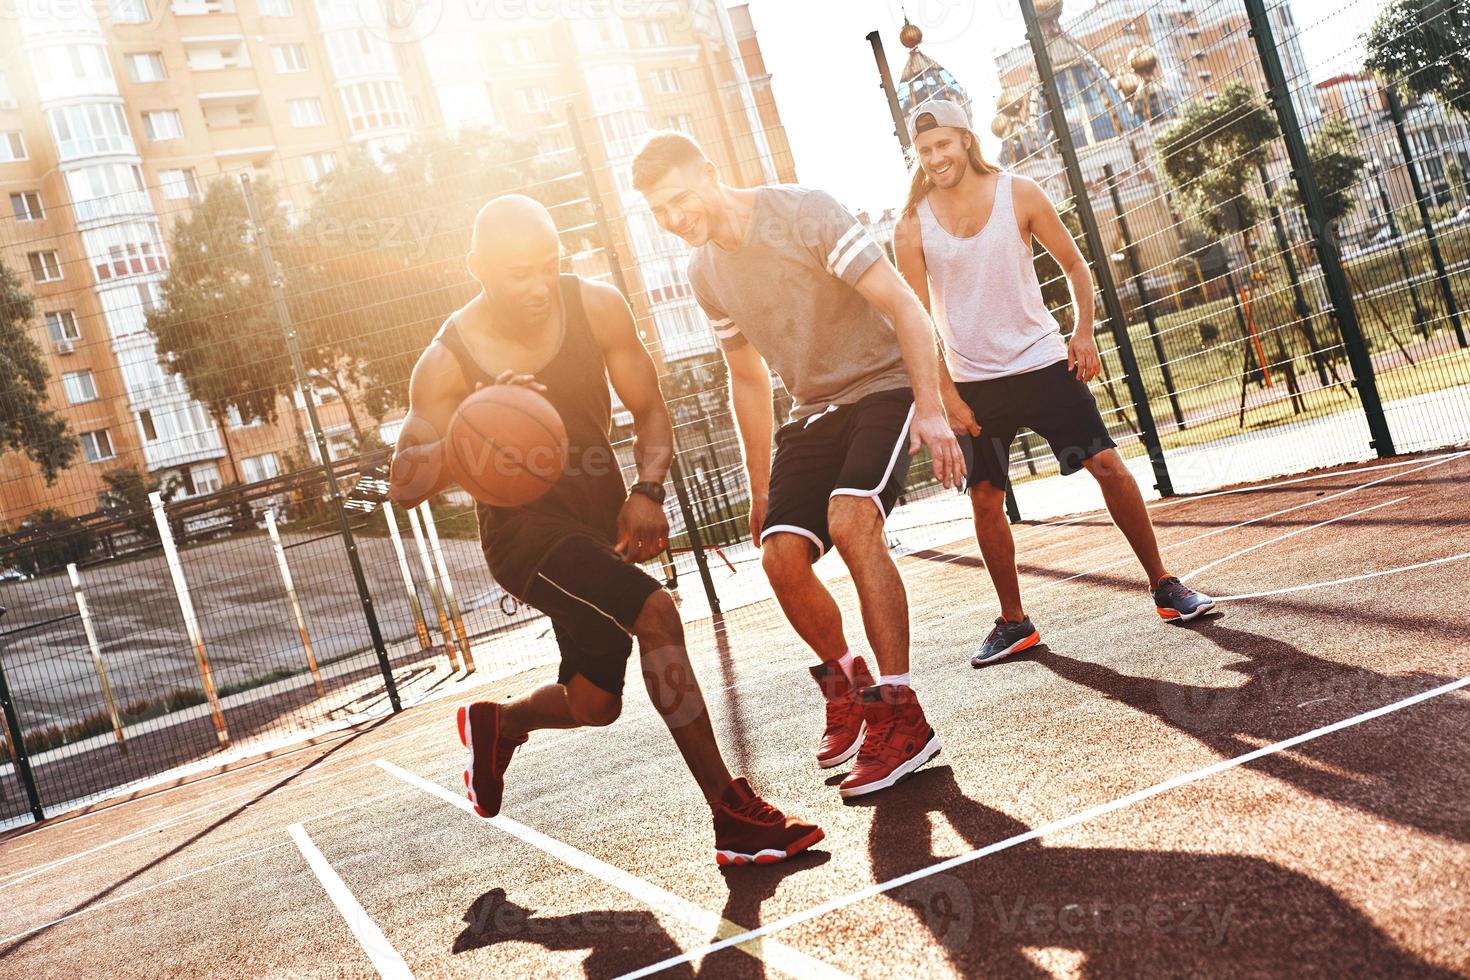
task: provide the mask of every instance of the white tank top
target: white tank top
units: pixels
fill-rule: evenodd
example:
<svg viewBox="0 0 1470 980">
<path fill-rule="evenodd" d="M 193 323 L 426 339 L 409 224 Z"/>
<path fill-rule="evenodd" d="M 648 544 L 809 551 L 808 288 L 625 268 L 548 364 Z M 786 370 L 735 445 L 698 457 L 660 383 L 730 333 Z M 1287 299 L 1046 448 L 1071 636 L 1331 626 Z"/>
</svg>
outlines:
<svg viewBox="0 0 1470 980">
<path fill-rule="evenodd" d="M 935 216 L 926 197 L 917 208 L 929 281 L 932 313 L 944 343 L 947 367 L 954 381 L 980 381 L 1041 369 L 1066 358 L 1066 347 L 1057 322 L 1044 305 L 1031 249 L 1021 238 L 1013 205 L 1011 173 L 1000 173 L 991 214 L 985 226 L 972 237 L 959 238 L 946 231 Z"/>
</svg>

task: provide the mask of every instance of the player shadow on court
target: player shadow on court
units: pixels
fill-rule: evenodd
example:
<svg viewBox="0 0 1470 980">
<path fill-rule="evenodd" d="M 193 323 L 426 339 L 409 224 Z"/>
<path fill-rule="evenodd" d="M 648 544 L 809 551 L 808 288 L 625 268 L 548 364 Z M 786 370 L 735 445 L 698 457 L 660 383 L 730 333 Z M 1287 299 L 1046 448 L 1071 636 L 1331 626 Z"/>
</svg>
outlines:
<svg viewBox="0 0 1470 980">
<path fill-rule="evenodd" d="M 1051 846 L 1033 839 L 894 889 L 886 896 L 910 911 L 865 915 L 848 939 L 858 946 L 881 930 L 901 931 L 917 922 L 942 947 L 955 969 L 967 975 L 1042 978 L 1076 971 L 1086 977 L 1298 975 L 1304 963 L 1326 975 L 1451 977 L 1400 949 L 1358 910 L 1320 882 L 1257 857 L 1101 847 Z M 875 881 L 887 881 L 946 859 L 933 845 L 934 829 L 946 822 L 974 850 L 1027 833 L 1031 827 L 964 795 L 947 765 L 917 773 L 901 794 L 875 800 L 869 847 Z"/>
<path fill-rule="evenodd" d="M 755 929 L 763 924 L 761 910 L 765 901 L 773 897 L 785 877 L 822 866 L 832 858 L 828 851 L 814 848 L 777 864 L 727 868 L 721 871 L 728 888 L 728 896 L 721 913 L 722 918 L 745 929 Z M 725 948 L 707 956 L 701 965 L 700 974 L 724 980 L 760 980 L 768 974 L 763 961 L 736 948 Z"/>
<path fill-rule="evenodd" d="M 560 916 L 546 916 L 510 900 L 502 887 L 495 887 L 475 900 L 464 914 L 465 928 L 456 936 L 451 950 L 456 955 L 507 942 L 531 942 L 550 951 L 589 951 L 582 965 L 588 978 L 614 977 L 644 964 L 678 955 L 682 951 L 653 913 L 646 910 L 596 910 Z M 686 965 L 671 970 L 668 976 L 693 976 L 692 970 Z"/>
<path fill-rule="evenodd" d="M 1315 656 L 1281 640 L 1226 625 L 1219 616 L 1188 624 L 1185 628 L 1242 659 L 1225 668 L 1245 677 L 1239 686 L 1200 685 L 1129 675 L 1106 665 L 1047 651 L 1028 658 L 1066 679 L 1149 715 L 1194 738 L 1225 759 L 1380 708 L 1456 679 L 1423 674 L 1389 675 Z M 1448 695 L 1430 700 L 1248 762 L 1244 766 L 1324 799 L 1409 827 L 1455 841 L 1470 842 L 1470 748 L 1463 736 L 1470 728 L 1470 702 Z"/>
</svg>

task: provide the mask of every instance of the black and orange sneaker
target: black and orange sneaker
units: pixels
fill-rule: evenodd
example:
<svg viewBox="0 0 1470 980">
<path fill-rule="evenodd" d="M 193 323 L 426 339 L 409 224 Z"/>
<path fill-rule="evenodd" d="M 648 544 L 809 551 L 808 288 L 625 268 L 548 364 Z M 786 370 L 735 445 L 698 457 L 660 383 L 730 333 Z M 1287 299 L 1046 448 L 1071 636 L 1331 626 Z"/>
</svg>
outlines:
<svg viewBox="0 0 1470 980">
<path fill-rule="evenodd" d="M 754 793 L 746 778 L 733 779 L 718 801 L 711 804 L 715 835 L 716 861 L 717 865 L 768 864 L 785 860 L 810 847 L 824 838 L 824 831 L 816 825 L 789 817 Z"/>
<path fill-rule="evenodd" d="M 516 748 L 526 741 L 526 735 L 512 741 L 502 736 L 500 721 L 501 706 L 495 702 L 479 701 L 459 708 L 457 714 L 457 729 L 462 744 L 469 750 L 470 762 L 464 773 L 467 796 L 478 815 L 487 818 L 495 817 L 500 809 L 504 785 L 504 773 Z"/>
<path fill-rule="evenodd" d="M 1215 600 L 1184 585 L 1177 577 L 1167 576 L 1159 581 L 1157 586 L 1152 592 L 1158 615 L 1166 621 L 1185 622 L 1209 612 L 1215 608 Z"/>
<path fill-rule="evenodd" d="M 1040 641 L 1039 632 L 1028 617 L 1024 616 L 1020 621 L 1011 621 L 999 616 L 995 621 L 995 625 L 983 643 L 981 651 L 971 657 L 970 665 L 976 669 L 1037 645 Z"/>
<path fill-rule="evenodd" d="M 835 767 L 849 760 L 857 753 L 863 732 L 862 711 L 858 696 L 860 689 L 873 684 L 873 680 L 862 658 L 854 657 L 854 677 L 851 681 L 839 666 L 824 662 L 810 668 L 810 672 L 819 685 L 826 702 L 826 721 L 817 752 L 817 763 L 822 768 Z"/>
<path fill-rule="evenodd" d="M 911 688 L 900 685 L 878 685 L 863 689 L 861 696 L 866 732 L 853 769 L 839 787 L 843 799 L 874 793 L 897 784 L 939 753 L 940 744 Z"/>
</svg>

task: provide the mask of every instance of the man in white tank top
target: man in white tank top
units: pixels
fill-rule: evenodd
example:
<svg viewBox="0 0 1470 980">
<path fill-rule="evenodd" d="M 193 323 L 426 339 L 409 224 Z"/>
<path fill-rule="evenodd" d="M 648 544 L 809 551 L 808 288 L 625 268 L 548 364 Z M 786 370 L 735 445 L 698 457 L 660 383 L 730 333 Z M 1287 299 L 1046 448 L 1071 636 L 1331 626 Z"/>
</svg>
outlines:
<svg viewBox="0 0 1470 980">
<path fill-rule="evenodd" d="M 1164 569 L 1148 512 L 1136 482 L 1117 451 L 1087 384 L 1100 373 L 1101 364 L 1094 336 L 1093 284 L 1089 268 L 1050 200 L 1033 180 L 1003 171 L 983 159 L 965 109 L 949 100 L 930 100 L 917 107 L 907 123 L 919 164 L 894 238 L 899 270 L 933 314 L 943 345 L 941 389 L 955 432 L 972 436 L 974 452 L 968 478 L 979 546 L 1000 600 L 1001 615 L 971 665 L 978 667 L 1040 643 L 1040 635 L 1022 607 L 1011 532 L 1003 507 L 1012 443 L 1019 428 L 1029 428 L 1047 440 L 1065 476 L 1084 468 L 1098 481 L 1110 513 L 1143 565 L 1159 617 L 1174 621 L 1190 620 L 1214 608 L 1212 599 L 1186 587 Z M 1076 329 L 1067 342 L 1043 300 L 1033 261 L 1033 236 L 1050 252 L 1068 277 Z"/>
</svg>

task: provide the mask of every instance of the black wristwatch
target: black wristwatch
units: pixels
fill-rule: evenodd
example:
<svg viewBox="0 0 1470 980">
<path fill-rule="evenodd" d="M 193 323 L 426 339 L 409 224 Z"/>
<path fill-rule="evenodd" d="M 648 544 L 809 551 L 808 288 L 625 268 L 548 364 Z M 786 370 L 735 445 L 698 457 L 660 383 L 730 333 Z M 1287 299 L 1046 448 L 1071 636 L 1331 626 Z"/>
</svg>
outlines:
<svg viewBox="0 0 1470 980">
<path fill-rule="evenodd" d="M 644 495 L 660 505 L 664 502 L 666 495 L 664 484 L 648 481 L 634 483 L 629 491 L 630 495 L 635 493 Z"/>
</svg>

